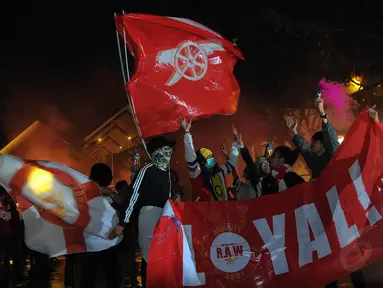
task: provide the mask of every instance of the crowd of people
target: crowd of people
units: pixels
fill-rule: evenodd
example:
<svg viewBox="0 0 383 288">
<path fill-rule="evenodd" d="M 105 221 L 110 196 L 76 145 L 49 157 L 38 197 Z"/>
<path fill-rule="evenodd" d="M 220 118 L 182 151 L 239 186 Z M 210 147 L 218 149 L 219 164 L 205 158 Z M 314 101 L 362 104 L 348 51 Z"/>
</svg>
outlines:
<svg viewBox="0 0 383 288">
<path fill-rule="evenodd" d="M 16 283 L 33 278 L 41 285 L 38 287 L 44 287 L 44 282 L 47 284 L 49 280 L 49 276 L 57 259 L 49 259 L 48 255 L 43 254 L 28 248 L 23 241 L 24 237 L 24 220 L 18 210 L 18 206 L 9 195 L 4 187 L 0 186 L 0 287 L 8 287 L 12 283 Z M 28 269 L 28 276 L 24 273 L 27 267 Z"/>
<path fill-rule="evenodd" d="M 95 164 L 90 171 L 89 179 L 98 184 L 102 193 L 116 210 L 119 216 L 119 224 L 110 230 L 106 237 L 113 239 L 121 234 L 125 235 L 121 244 L 101 252 L 66 255 L 65 287 L 75 287 L 79 281 L 81 288 L 95 287 L 95 264 L 101 267 L 108 288 L 120 288 L 126 278 L 130 279 L 130 287 L 137 287 L 136 247 L 140 247 L 142 255 L 141 271 L 142 287 L 145 287 L 150 241 L 156 224 L 161 216 L 164 205 L 171 198 L 175 205 L 181 201 L 183 194 L 183 188 L 178 182 L 178 175 L 170 169 L 172 153 L 176 143 L 160 135 L 151 139 L 147 144 L 147 151 L 151 159 L 133 174 L 130 183 L 121 180 L 111 189 L 113 177 L 112 170 L 104 163 Z M 276 147 L 272 152 L 269 146 L 263 155 L 259 155 L 256 159 L 252 158 L 239 130 L 233 127 L 233 142 L 230 154 L 224 146 L 222 149 L 227 161 L 220 166 L 217 162 L 214 154 L 208 147 L 195 150 L 191 133 L 191 121 L 181 118 L 179 123 L 184 132 L 185 157 L 193 190 L 193 201 L 213 201 L 248 200 L 270 194 L 274 194 L 305 181 L 301 176 L 294 172 L 292 168 L 298 157 L 302 156 L 311 172 L 311 181 L 316 181 L 335 153 L 339 145 L 337 133 L 325 112 L 323 99 L 317 98 L 316 103 L 318 114 L 322 121 L 322 130 L 315 133 L 312 137 L 310 146 L 299 134 L 298 120 L 291 116 L 285 118 L 286 125 L 292 134 L 292 141 L 297 148 L 293 150 L 286 146 Z M 9 232 L 10 227 L 18 227 L 20 221 L 14 204 L 5 191 L 0 194 L 0 252 L 9 258 L 9 243 L 15 243 L 12 237 L 18 237 L 16 232 Z M 350 275 L 355 287 L 365 287 L 363 276 L 359 270 Z M 236 168 L 240 155 L 247 166 L 240 177 Z M 233 177 L 232 196 L 225 184 L 225 179 L 231 173 Z M 368 110 L 369 116 L 379 122 L 378 113 L 374 110 Z M 329 283 L 326 287 L 337 287 L 337 282 Z M 17 264 L 14 268 L 15 276 L 18 272 Z M 80 275 L 80 281 L 76 279 L 75 275 Z M 14 229 L 21 231 L 19 227 Z"/>
</svg>

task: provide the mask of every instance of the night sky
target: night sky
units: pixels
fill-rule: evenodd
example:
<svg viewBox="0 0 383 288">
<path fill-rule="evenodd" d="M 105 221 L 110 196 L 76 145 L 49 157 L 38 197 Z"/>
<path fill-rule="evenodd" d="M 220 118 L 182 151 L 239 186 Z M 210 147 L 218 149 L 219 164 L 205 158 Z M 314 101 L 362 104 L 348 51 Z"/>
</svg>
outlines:
<svg viewBox="0 0 383 288">
<path fill-rule="evenodd" d="M 379 1 L 321 1 L 317 7 L 311 2 L 293 5 L 288 1 L 258 4 L 253 1 L 230 1 L 228 6 L 221 1 L 131 1 L 63 1 L 59 2 L 45 1 L 1 1 L 2 34 L 1 81 L 1 103 L 6 128 L 19 132 L 37 119 L 44 120 L 48 110 L 62 114 L 71 128 L 67 137 L 72 141 L 78 142 L 127 104 L 118 59 L 113 13 L 123 10 L 127 12 L 144 13 L 189 18 L 206 25 L 230 39 L 236 38 L 246 60 L 237 65 L 236 73 L 243 90 L 241 101 L 262 103 L 262 98 L 271 97 L 281 103 L 307 97 L 321 77 L 331 77 L 340 80 L 354 69 L 370 74 L 383 72 L 382 57 L 382 28 Z M 331 51 L 327 59 L 331 65 L 324 65 L 321 59 Z M 263 91 L 256 95 L 251 91 Z M 322 46 L 318 49 L 318 40 Z"/>
</svg>

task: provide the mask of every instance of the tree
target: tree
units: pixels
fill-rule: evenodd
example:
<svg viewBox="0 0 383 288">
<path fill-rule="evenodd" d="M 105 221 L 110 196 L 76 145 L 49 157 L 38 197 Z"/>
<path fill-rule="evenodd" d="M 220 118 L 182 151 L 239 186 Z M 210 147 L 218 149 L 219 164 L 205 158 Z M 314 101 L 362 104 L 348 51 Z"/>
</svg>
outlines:
<svg viewBox="0 0 383 288">
<path fill-rule="evenodd" d="M 259 84 L 264 86 L 265 90 L 271 91 L 278 99 L 279 104 L 289 108 L 292 101 L 299 103 L 302 108 L 308 105 L 304 102 L 309 98 L 315 97 L 316 86 L 320 79 L 325 78 L 334 81 L 344 82 L 353 73 L 361 73 L 365 75 L 367 80 L 383 73 L 383 37 L 378 34 L 381 30 L 374 27 L 383 28 L 381 24 L 374 23 L 372 19 L 364 19 L 356 25 L 350 25 L 350 15 L 361 15 L 360 13 L 355 14 L 355 7 L 347 5 L 334 14 L 332 9 L 323 9 L 316 13 L 311 13 L 309 21 L 295 15 L 273 9 L 267 9 L 261 10 L 261 29 L 257 30 L 257 41 L 261 43 L 258 54 L 260 59 L 257 66 L 264 75 Z M 367 4 L 359 2 L 358 9 L 367 11 L 371 7 Z M 325 23 L 323 19 L 334 19 L 334 21 Z"/>
</svg>

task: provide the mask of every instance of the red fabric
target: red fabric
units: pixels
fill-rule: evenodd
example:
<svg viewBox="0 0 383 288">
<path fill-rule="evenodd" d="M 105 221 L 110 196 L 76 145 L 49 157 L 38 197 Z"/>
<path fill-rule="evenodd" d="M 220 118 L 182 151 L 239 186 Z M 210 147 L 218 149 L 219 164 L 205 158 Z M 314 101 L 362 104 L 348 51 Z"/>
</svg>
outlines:
<svg viewBox="0 0 383 288">
<path fill-rule="evenodd" d="M 122 37 L 126 37 L 128 46 L 136 61 L 136 72 L 127 87 L 129 91 L 141 130 L 144 137 L 175 131 L 179 129 L 177 118 L 183 116 L 189 119 L 196 119 L 219 114 L 229 115 L 236 112 L 240 89 L 238 84 L 233 74 L 233 69 L 238 57 L 243 59 L 241 52 L 230 42 L 226 40 L 219 35 L 198 23 L 185 19 L 181 21 L 166 17 L 138 14 L 125 14 L 116 18 L 116 26 Z M 185 20 L 190 22 L 184 24 Z"/>
<path fill-rule="evenodd" d="M 161 244 L 150 243 L 148 287 L 233 287 L 321 287 L 372 262 L 383 258 L 383 165 L 383 127 L 369 118 L 364 111 L 355 122 L 331 161 L 316 182 L 300 184 L 279 193 L 246 201 L 181 203 L 172 207 L 175 215 L 183 226 L 183 231 L 190 231 L 192 241 L 188 243 L 184 234 L 169 228 L 169 217 L 161 218 L 154 233 L 168 235 Z M 190 285 L 193 266 L 206 280 L 206 285 Z M 261 233 L 261 223 L 275 237 L 268 241 Z M 192 257 L 185 252 L 192 247 L 191 253 L 194 257 L 196 264 L 190 265 Z M 274 265 L 277 260 L 287 265 Z M 272 250 L 277 251 L 276 256 L 271 257 Z M 182 239 L 184 244 L 181 249 L 179 243 Z M 312 249 L 319 246 L 319 250 Z M 279 267 L 279 274 L 275 267 Z"/>
<path fill-rule="evenodd" d="M 291 171 L 291 167 L 288 165 L 283 165 L 273 170 L 273 175 L 276 179 L 278 184 L 281 180 L 282 180 L 289 171 Z"/>
<path fill-rule="evenodd" d="M 192 191 L 193 199 L 194 201 L 198 199 L 198 201 L 212 201 L 212 195 L 208 188 L 204 187 L 202 172 L 195 178 L 190 180 L 192 187 Z"/>
</svg>

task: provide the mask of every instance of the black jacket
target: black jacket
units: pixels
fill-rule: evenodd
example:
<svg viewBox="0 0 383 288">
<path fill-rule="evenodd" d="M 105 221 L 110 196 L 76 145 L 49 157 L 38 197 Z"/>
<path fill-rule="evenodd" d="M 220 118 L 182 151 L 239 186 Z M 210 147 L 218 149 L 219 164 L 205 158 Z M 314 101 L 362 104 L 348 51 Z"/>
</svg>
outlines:
<svg viewBox="0 0 383 288">
<path fill-rule="evenodd" d="M 243 159 L 246 164 L 247 172 L 247 176 L 249 180 L 255 191 L 259 188 L 257 186 L 260 180 L 261 181 L 262 195 L 274 194 L 278 192 L 278 185 L 274 177 L 270 175 L 263 178 L 258 174 L 258 168 L 254 162 L 247 147 L 243 147 L 240 151 Z M 295 185 L 305 182 L 303 178 L 294 172 L 288 172 L 284 178 L 286 185 L 289 188 Z M 298 155 L 298 148 L 292 151 L 293 155 Z M 295 163 L 296 157 L 294 161 Z"/>
<path fill-rule="evenodd" d="M 293 142 L 300 151 L 307 165 L 310 169 L 312 173 L 312 178 L 317 178 L 322 172 L 329 162 L 339 146 L 338 137 L 337 131 L 328 120 L 327 124 L 323 123 L 322 124 L 323 138 L 323 142 L 325 149 L 325 153 L 319 156 L 311 153 L 311 148 L 306 142 L 304 138 L 297 134 L 293 136 Z"/>
<path fill-rule="evenodd" d="M 143 206 L 154 206 L 163 208 L 170 196 L 170 178 L 169 171 L 163 171 L 154 166 L 153 164 L 149 163 L 138 170 L 129 188 L 129 195 L 124 202 L 124 207 L 119 216 L 119 224 L 122 225 L 129 222 L 133 212 L 138 213 Z"/>
</svg>

